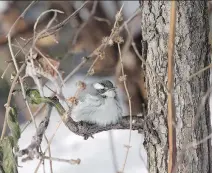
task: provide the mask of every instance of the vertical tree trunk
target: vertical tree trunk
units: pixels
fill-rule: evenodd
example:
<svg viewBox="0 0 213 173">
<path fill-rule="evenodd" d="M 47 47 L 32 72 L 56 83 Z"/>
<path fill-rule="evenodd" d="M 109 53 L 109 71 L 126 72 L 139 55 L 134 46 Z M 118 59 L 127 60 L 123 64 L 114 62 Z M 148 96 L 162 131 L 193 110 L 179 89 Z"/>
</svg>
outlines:
<svg viewBox="0 0 213 173">
<path fill-rule="evenodd" d="M 174 56 L 175 62 L 174 70 L 175 76 L 175 87 L 174 94 L 176 113 L 176 121 L 177 153 L 177 159 L 180 160 L 180 151 L 186 148 L 186 144 L 202 139 L 210 134 L 209 111 L 207 107 L 202 112 L 194 131 L 192 130 L 193 124 L 196 118 L 196 114 L 202 97 L 206 92 L 209 86 L 209 75 L 207 72 L 193 78 L 189 81 L 176 86 L 180 82 L 209 64 L 208 49 L 208 34 L 209 30 L 207 8 L 207 2 L 201 1 L 177 1 L 176 16 L 176 27 L 175 50 Z M 149 169 L 150 173 L 163 173 L 167 172 L 168 153 L 167 116 L 167 96 L 166 91 L 163 86 L 159 83 L 156 76 L 146 66 L 146 82 L 148 94 L 148 113 L 147 118 L 148 124 L 145 133 L 145 146 L 148 156 Z M 142 1 L 141 11 L 142 13 L 142 31 L 143 43 L 147 43 L 147 52 L 146 61 L 159 76 L 161 81 L 167 85 L 167 55 L 170 13 L 171 2 L 167 1 Z M 178 172 L 183 173 L 206 173 L 211 171 L 210 166 L 211 162 L 210 155 L 210 146 L 207 141 L 195 148 L 191 148 L 184 151 L 184 155 L 182 160 L 178 166 Z"/>
</svg>

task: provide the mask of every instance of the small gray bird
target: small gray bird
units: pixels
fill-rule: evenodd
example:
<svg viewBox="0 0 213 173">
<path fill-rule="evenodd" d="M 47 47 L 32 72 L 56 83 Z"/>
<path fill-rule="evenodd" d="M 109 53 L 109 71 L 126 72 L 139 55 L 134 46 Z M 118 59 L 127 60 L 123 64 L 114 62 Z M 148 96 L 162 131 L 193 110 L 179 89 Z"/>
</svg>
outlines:
<svg viewBox="0 0 213 173">
<path fill-rule="evenodd" d="M 71 114 L 72 119 L 77 122 L 82 121 L 93 123 L 95 123 L 99 125 L 104 126 L 112 123 L 113 124 L 117 122 L 122 116 L 122 109 L 118 101 L 117 94 L 115 89 L 116 89 L 113 85 L 109 80 L 103 80 L 103 81 L 87 84 L 85 89 L 80 93 L 77 99 L 78 99 L 78 103 L 74 106 L 72 111 Z"/>
</svg>

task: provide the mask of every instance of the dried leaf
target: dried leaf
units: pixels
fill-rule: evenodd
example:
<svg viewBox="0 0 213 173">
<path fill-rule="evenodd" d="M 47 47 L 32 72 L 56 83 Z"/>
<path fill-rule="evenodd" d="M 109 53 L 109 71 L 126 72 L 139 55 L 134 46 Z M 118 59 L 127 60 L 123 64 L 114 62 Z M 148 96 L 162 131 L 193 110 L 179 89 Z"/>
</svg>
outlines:
<svg viewBox="0 0 213 173">
<path fill-rule="evenodd" d="M 84 82 L 80 81 L 78 81 L 77 86 L 82 90 L 86 89 L 86 84 Z"/>
<path fill-rule="evenodd" d="M 71 97 L 67 99 L 67 101 L 74 105 L 77 105 L 78 103 L 78 101 L 76 97 Z"/>
<path fill-rule="evenodd" d="M 59 69 L 60 63 L 60 62 L 51 58 L 43 59 L 45 58 L 40 57 L 38 60 L 39 63 L 44 71 L 44 73 L 48 73 L 49 74 L 53 77 L 56 78 L 58 75 L 54 69 L 53 70 L 53 66 L 57 71 Z M 49 64 L 50 63 L 52 64 L 52 66 Z M 49 60 L 49 63 L 48 62 Z"/>
<path fill-rule="evenodd" d="M 28 56 L 27 66 L 26 67 L 25 76 L 29 76 L 32 77 L 35 83 L 39 90 L 41 97 L 45 96 L 44 95 L 42 81 L 41 77 L 43 77 L 49 80 L 55 85 L 57 94 L 59 97 L 64 98 L 61 96 L 63 96 L 61 88 L 61 84 L 58 79 L 58 77 L 59 77 L 57 72 L 59 68 L 60 62 L 53 59 L 48 56 L 45 58 L 41 56 L 40 55 L 35 58 L 37 59 L 32 59 L 35 57 L 33 53 L 30 53 L 32 54 Z"/>
</svg>

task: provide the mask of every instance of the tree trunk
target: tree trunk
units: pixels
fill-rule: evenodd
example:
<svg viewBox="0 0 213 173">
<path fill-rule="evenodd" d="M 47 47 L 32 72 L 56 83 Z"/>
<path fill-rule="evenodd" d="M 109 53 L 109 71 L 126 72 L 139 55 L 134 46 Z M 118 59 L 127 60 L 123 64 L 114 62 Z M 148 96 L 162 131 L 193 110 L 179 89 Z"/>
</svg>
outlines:
<svg viewBox="0 0 213 173">
<path fill-rule="evenodd" d="M 209 87 L 209 72 L 205 72 L 193 78 L 187 82 L 182 83 L 178 86 L 177 84 L 206 66 L 210 63 L 208 44 L 208 36 L 209 30 L 207 8 L 207 2 L 203 1 L 177 1 L 176 16 L 176 34 L 175 43 L 174 64 L 175 84 L 174 97 L 176 113 L 176 120 L 175 124 L 176 128 L 177 162 L 177 172 L 184 173 L 206 173 L 211 171 L 211 158 L 210 154 L 211 150 L 211 146 L 209 142 L 205 142 L 195 148 L 186 149 L 186 145 L 194 141 L 198 141 L 204 138 L 210 134 L 209 111 L 207 104 L 200 115 L 197 114 L 201 99 L 207 91 Z M 163 173 L 167 172 L 168 158 L 168 144 L 167 121 L 167 96 L 166 91 L 162 85 L 158 82 L 156 74 L 161 78 L 159 79 L 167 85 L 167 60 L 170 12 L 171 2 L 167 1 L 142 1 L 141 11 L 142 13 L 142 42 L 147 45 L 147 50 L 141 52 L 147 52 L 146 61 L 156 73 L 154 75 L 147 66 L 146 69 L 146 84 L 148 95 L 148 113 L 147 117 L 148 124 L 145 133 L 145 146 L 148 156 L 149 169 L 150 173 Z M 193 124 L 196 120 L 198 122 L 193 131 Z M 197 115 L 199 118 L 195 119 Z M 181 155 L 183 156 L 181 160 Z"/>
</svg>

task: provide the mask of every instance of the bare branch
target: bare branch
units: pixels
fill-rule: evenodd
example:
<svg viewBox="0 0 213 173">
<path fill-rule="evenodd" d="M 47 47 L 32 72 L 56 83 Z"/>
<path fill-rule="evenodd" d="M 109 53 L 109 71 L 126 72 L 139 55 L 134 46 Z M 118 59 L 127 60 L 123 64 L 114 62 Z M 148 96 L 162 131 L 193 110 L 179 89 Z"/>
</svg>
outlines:
<svg viewBox="0 0 213 173">
<path fill-rule="evenodd" d="M 168 113 L 167 117 L 168 129 L 168 140 L 169 144 L 168 161 L 168 173 L 173 173 L 175 165 L 177 159 L 176 138 L 176 131 L 174 126 L 173 125 L 175 121 L 176 112 L 175 111 L 175 105 L 173 96 L 174 84 L 174 57 L 173 59 L 175 41 L 175 37 L 176 17 L 176 2 L 174 1 L 171 2 L 171 6 L 170 27 L 169 37 L 168 50 L 168 91 Z"/>
<path fill-rule="evenodd" d="M 77 159 L 68 159 L 70 160 L 66 159 L 62 159 L 53 157 L 42 156 L 42 159 L 47 159 L 53 161 L 63 162 L 68 163 L 73 165 L 74 164 L 80 164 L 81 160 L 79 158 Z"/>
<path fill-rule="evenodd" d="M 27 155 L 27 157 L 23 159 L 25 161 L 34 159 L 35 156 L 39 157 L 38 156 L 40 155 L 39 150 L 40 144 L 41 146 L 42 139 L 47 128 L 49 123 L 50 115 L 52 114 L 48 114 L 41 122 L 39 125 L 35 135 L 33 136 L 30 144 L 26 149 L 21 149 L 23 150 L 18 151 L 18 153 L 16 153 L 17 156 L 22 157 L 23 155 Z"/>
</svg>

